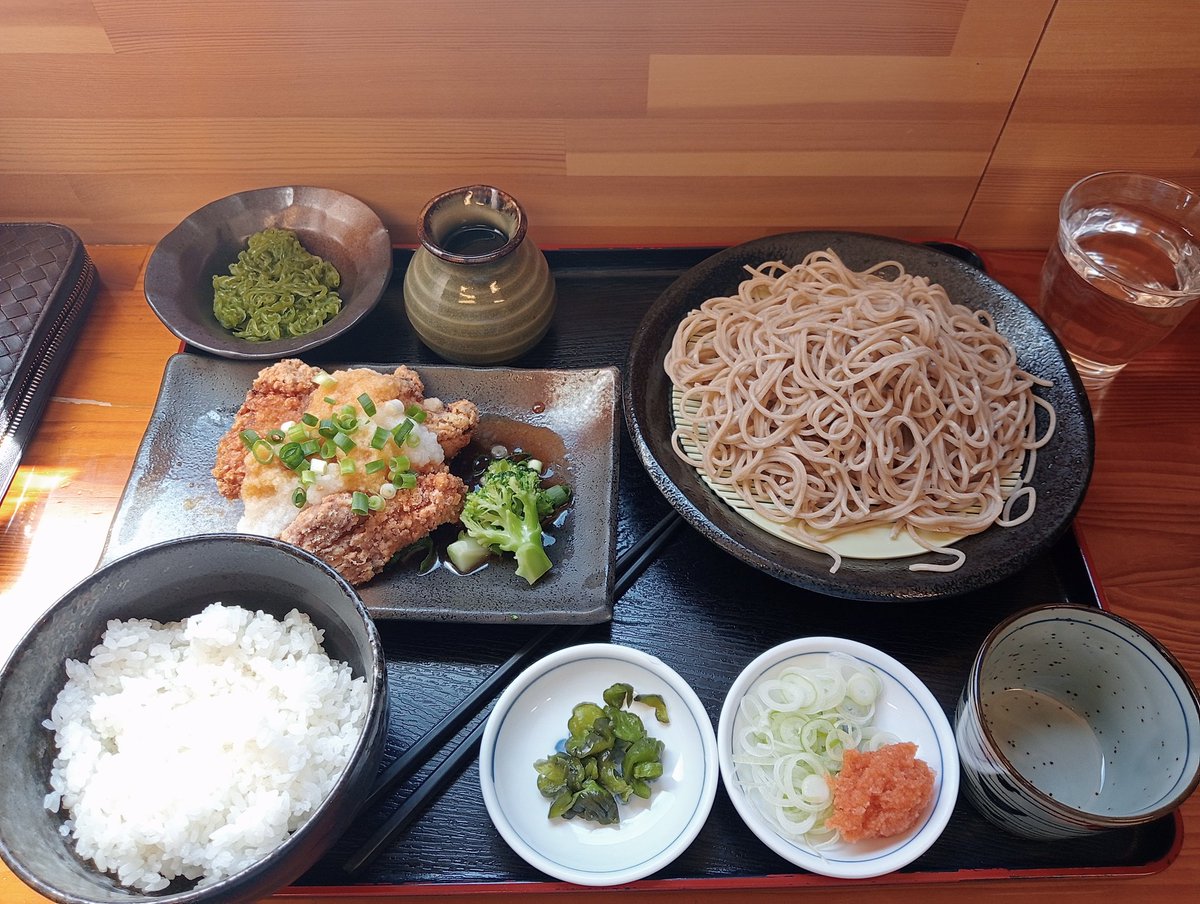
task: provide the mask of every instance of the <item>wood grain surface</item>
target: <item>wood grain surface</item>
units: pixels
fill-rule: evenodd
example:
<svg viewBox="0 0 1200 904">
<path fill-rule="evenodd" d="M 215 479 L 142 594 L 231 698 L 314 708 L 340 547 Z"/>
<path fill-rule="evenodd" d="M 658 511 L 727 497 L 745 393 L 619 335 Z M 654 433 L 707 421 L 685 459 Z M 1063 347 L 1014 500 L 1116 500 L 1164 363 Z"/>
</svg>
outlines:
<svg viewBox="0 0 1200 904">
<path fill-rule="evenodd" d="M 1162 176 L 1192 187 L 1200 186 L 1200 59 L 1194 50 L 1200 42 L 1200 2 L 1130 3 L 1123 0 L 1058 0 L 958 237 L 988 247 L 1046 247 L 1054 236 L 1058 200 L 1078 178 L 1099 170 L 1134 170 Z"/>
<path fill-rule="evenodd" d="M 958 237 L 983 247 L 1045 247 L 1057 199 L 1068 183 L 1092 171 L 1126 165 L 1200 182 L 1199 7 L 1195 0 L 692 0 L 550 0 L 426 2 L 422 0 L 139 2 L 126 0 L 0 0 L 0 219 L 52 220 L 74 227 L 88 242 L 154 242 L 192 210 L 234 191 L 287 183 L 320 184 L 353 193 L 379 211 L 397 243 L 411 243 L 422 203 L 447 187 L 483 181 L 500 185 L 526 204 L 536 239 L 545 246 L 730 243 L 796 228 L 856 229 L 904 237 Z"/>
<path fill-rule="evenodd" d="M 0 509 L 0 659 L 25 629 L 57 596 L 93 569 L 155 400 L 164 363 L 179 346 L 146 306 L 140 286 L 149 246 L 91 246 L 101 277 L 101 293 L 16 478 Z M 1200 319 L 1192 317 L 1164 343 L 1131 365 L 1095 403 L 1097 434 L 1096 472 L 1078 520 L 1110 608 L 1148 628 L 1182 660 L 1194 680 L 1200 679 L 1200 637 L 1194 628 L 1200 616 L 1200 523 L 1193 514 L 1200 506 L 1200 468 L 1194 451 L 1200 444 Z M 945 882 L 920 886 L 889 886 L 875 890 L 900 903 L 1015 900 L 1067 904 L 1109 896 L 1129 901 L 1175 902 L 1190 900 L 1200 883 L 1200 795 L 1183 806 L 1185 829 L 1181 853 L 1167 869 L 1143 878 Z M 796 889 L 747 891 L 713 886 L 685 892 L 658 891 L 650 884 L 621 891 L 621 901 L 685 900 L 706 902 L 775 901 L 798 897 Z M 1027 300 L 1035 297 L 1041 252 L 988 254 L 989 270 Z M 44 900 L 0 867 L 0 902 L 30 904 Z M 857 902 L 864 888 L 852 883 L 810 891 L 828 902 Z M 576 890 L 553 896 L 568 903 L 603 900 L 605 892 Z M 364 888 L 335 897 L 342 902 L 378 901 L 381 897 Z M 468 902 L 478 895 L 406 896 L 411 901 Z M 285 893 L 280 898 L 295 904 L 315 904 L 332 898 Z M 529 897 L 517 888 L 494 899 L 520 901 Z"/>
</svg>

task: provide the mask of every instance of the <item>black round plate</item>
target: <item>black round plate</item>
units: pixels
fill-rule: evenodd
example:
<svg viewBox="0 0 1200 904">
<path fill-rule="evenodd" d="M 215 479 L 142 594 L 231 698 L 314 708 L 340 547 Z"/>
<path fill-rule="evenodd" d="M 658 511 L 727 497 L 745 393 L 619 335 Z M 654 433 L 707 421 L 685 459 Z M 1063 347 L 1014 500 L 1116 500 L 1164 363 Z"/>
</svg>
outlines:
<svg viewBox="0 0 1200 904">
<path fill-rule="evenodd" d="M 633 340 L 624 385 L 624 412 L 635 448 L 654 482 L 685 519 L 719 547 L 778 579 L 831 596 L 879 601 L 937 599 L 972 591 L 1013 574 L 1051 546 L 1068 527 L 1082 502 L 1093 469 L 1094 435 L 1091 413 L 1084 389 L 1059 342 L 1041 320 L 1019 298 L 979 270 L 950 255 L 925 246 L 874 235 L 839 232 L 798 232 L 765 237 L 721 251 L 691 269 L 667 288 L 645 316 Z M 838 573 L 830 574 L 830 557 L 798 547 L 761 530 L 737 514 L 703 483 L 696 471 L 672 453 L 671 385 L 662 365 L 678 324 L 685 315 L 710 297 L 732 295 L 746 275 L 744 268 L 775 260 L 796 265 L 811 251 L 831 249 L 850 267 L 860 270 L 884 260 L 897 260 L 910 272 L 929 277 L 944 287 L 952 301 L 991 312 L 998 329 L 1016 349 L 1020 367 L 1054 384 L 1038 393 L 1055 407 L 1058 425 L 1050 442 L 1039 451 L 1033 481 L 1038 497 L 1033 517 L 1017 527 L 993 527 L 954 544 L 967 556 L 962 566 L 954 572 L 911 572 L 907 566 L 918 561 L 945 562 L 944 554 L 889 560 L 844 559 Z"/>
</svg>

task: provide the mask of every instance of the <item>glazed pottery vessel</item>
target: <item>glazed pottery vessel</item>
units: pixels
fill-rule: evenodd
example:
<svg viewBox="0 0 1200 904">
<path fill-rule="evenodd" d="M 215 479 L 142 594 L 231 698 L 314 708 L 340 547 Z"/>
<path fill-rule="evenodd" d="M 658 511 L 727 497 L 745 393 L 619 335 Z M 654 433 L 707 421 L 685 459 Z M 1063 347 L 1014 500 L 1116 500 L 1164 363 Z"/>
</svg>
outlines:
<svg viewBox="0 0 1200 904">
<path fill-rule="evenodd" d="M 545 336 L 554 314 L 556 299 L 554 280 L 544 256 L 528 236 L 525 212 L 515 198 L 492 186 L 475 185 L 454 189 L 431 199 L 422 212 L 417 227 L 420 244 L 407 269 L 404 282 L 405 305 L 410 322 L 422 341 L 446 360 L 463 364 L 486 365 L 510 362 L 526 352 Z"/>
<path fill-rule="evenodd" d="M 1176 659 L 1146 632 L 1116 615 L 1087 606 L 1053 605 L 1026 610 L 1005 620 L 983 641 L 957 708 L 956 734 L 966 795 L 985 817 L 1005 830 L 1030 838 L 1065 838 L 1151 822 L 1175 810 L 1200 782 L 1200 702 L 1189 678 Z"/>
</svg>

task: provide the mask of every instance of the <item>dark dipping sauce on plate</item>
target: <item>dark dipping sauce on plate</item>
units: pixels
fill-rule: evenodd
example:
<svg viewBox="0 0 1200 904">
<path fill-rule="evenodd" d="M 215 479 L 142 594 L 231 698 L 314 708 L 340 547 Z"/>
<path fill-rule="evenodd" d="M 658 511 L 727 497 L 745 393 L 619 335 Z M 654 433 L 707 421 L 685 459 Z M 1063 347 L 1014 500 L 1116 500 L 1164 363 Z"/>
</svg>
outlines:
<svg viewBox="0 0 1200 904">
<path fill-rule="evenodd" d="M 574 489 L 566 459 L 566 450 L 561 436 L 547 428 L 504 417 L 486 414 L 481 416 L 471 442 L 450 461 L 450 471 L 464 481 L 470 491 L 476 487 L 483 472 L 493 460 L 506 457 L 538 459 L 543 465 L 542 474 L 544 487 L 565 482 Z M 397 554 L 399 568 L 414 569 L 422 575 L 443 567 L 450 572 L 465 577 L 477 575 L 502 558 L 496 554 L 478 568 L 464 575 L 457 571 L 449 561 L 446 550 L 464 528 L 458 521 L 438 527 L 430 536 Z M 566 536 L 565 524 L 573 507 L 573 499 L 555 513 L 553 519 L 542 524 L 546 546 L 553 546 L 559 538 Z M 516 568 L 511 555 L 506 555 L 505 567 Z"/>
</svg>

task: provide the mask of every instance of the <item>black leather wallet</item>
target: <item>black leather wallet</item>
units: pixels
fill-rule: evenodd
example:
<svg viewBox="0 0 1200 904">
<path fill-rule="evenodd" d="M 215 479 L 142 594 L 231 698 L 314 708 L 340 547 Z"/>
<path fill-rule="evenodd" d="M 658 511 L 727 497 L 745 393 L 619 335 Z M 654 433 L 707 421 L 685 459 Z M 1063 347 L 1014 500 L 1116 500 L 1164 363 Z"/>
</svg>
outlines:
<svg viewBox="0 0 1200 904">
<path fill-rule="evenodd" d="M 5 494 L 81 327 L 97 284 L 97 271 L 77 234 L 63 226 L 45 223 L 0 223 L 0 499 Z"/>
</svg>

